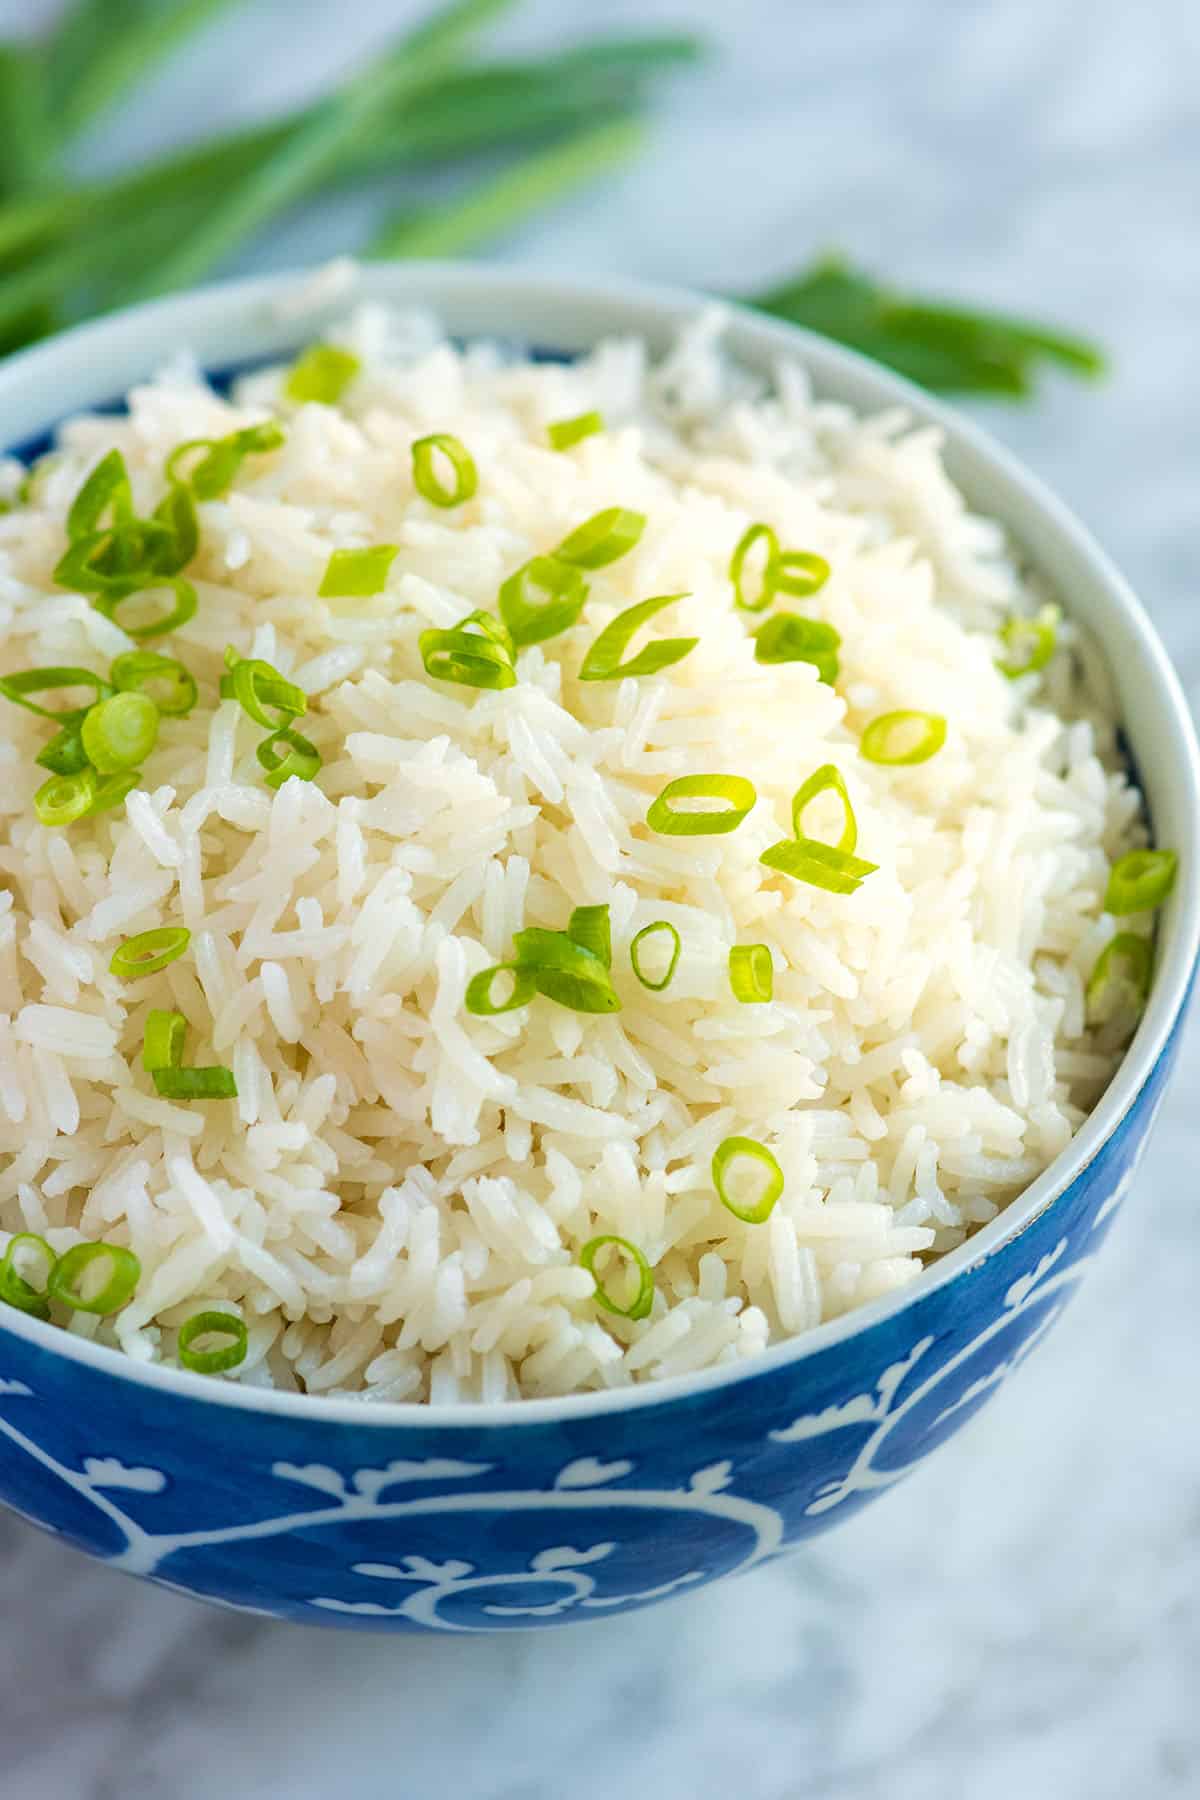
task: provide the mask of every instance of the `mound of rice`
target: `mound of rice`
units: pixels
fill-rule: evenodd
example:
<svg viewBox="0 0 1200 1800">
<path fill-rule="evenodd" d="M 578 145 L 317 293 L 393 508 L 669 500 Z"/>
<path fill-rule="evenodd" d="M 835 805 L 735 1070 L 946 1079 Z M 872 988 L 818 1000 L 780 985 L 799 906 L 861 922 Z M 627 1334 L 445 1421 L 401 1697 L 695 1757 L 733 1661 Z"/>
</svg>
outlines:
<svg viewBox="0 0 1200 1800">
<path fill-rule="evenodd" d="M 161 498 L 163 460 L 173 447 L 276 414 L 287 432 L 281 451 L 248 459 L 228 496 L 202 505 L 196 617 L 163 645 L 197 675 L 201 701 L 187 718 L 166 720 L 139 789 L 116 812 L 47 832 L 32 812 L 45 721 L 4 705 L 0 736 L 0 1233 L 40 1232 L 57 1251 L 98 1238 L 132 1247 L 144 1271 L 134 1300 L 111 1320 L 69 1315 L 67 1329 L 170 1362 L 180 1322 L 212 1305 L 249 1323 L 241 1383 L 376 1400 L 501 1401 L 654 1380 L 741 1358 L 905 1285 L 1020 1192 L 1065 1145 L 1114 1072 L 1119 1043 L 1085 1024 L 1084 982 L 1115 925 L 1100 910 L 1110 860 L 1143 838 L 1092 657 L 1067 626 L 1049 670 L 1012 683 L 995 669 L 999 623 L 1044 601 L 994 524 L 970 515 L 941 467 L 936 432 L 814 401 L 799 368 L 782 368 L 769 395 L 726 364 L 707 318 L 656 368 L 637 342 L 609 342 L 574 366 L 533 365 L 485 345 L 458 352 L 425 320 L 368 309 L 334 334 L 363 364 L 337 407 L 288 402 L 280 369 L 251 375 L 225 400 L 182 362 L 129 396 L 129 416 L 72 419 L 25 506 L 0 519 L 0 671 L 64 663 L 103 669 L 132 643 L 118 626 L 52 581 L 70 501 L 102 452 L 121 447 L 143 510 Z M 504 576 L 600 509 L 620 504 L 649 516 L 637 549 L 595 576 L 581 622 L 520 656 L 517 686 L 485 693 L 429 679 L 417 635 L 494 604 Z M 544 999 L 492 1020 L 465 1012 L 464 987 L 528 925 L 564 928 L 573 905 L 610 905 L 619 1014 L 586 1017 Z M 833 623 L 843 640 L 836 692 L 807 663 L 761 666 L 727 578 L 732 546 L 756 519 L 833 566 L 827 586 L 793 608 Z M 826 762 L 843 771 L 873 874 L 849 897 L 771 873 L 758 856 L 791 830 L 791 795 Z M 228 645 L 274 663 L 311 696 L 304 728 L 324 757 L 317 780 L 267 788 L 253 750 L 263 732 L 216 691 Z M 679 591 L 651 634 L 699 636 L 694 653 L 654 678 L 580 684 L 578 666 L 600 628 L 636 599 Z M 727 836 L 658 837 L 644 824 L 648 803 L 672 776 L 702 770 L 748 775 L 760 802 Z M 148 1009 L 177 1008 L 190 1022 L 188 1061 L 232 1067 L 237 1100 L 181 1104 L 158 1097 L 139 1060 Z M 711 1154 L 732 1133 L 768 1144 L 786 1176 L 783 1196 L 765 1224 L 740 1223 L 713 1192 Z M 636 1242 L 654 1267 L 653 1314 L 636 1324 L 599 1309 L 580 1247 L 604 1232 Z M 946 714 L 946 748 L 920 767 L 879 768 L 857 754 L 864 724 L 897 707 Z M 481 471 L 477 496 L 444 512 L 413 492 L 411 441 L 434 430 L 461 436 Z M 315 597 L 332 548 L 398 543 L 385 592 L 363 600 Z M 183 922 L 191 947 L 163 973 L 129 985 L 108 973 L 111 953 L 130 933 Z M 657 918 L 677 926 L 683 951 L 669 990 L 647 992 L 630 972 L 630 938 Z M 770 1004 L 741 1005 L 729 990 L 730 946 L 769 944 L 776 975 Z M 547 448 L 547 423 L 598 407 L 609 428 L 563 454 Z"/>
</svg>

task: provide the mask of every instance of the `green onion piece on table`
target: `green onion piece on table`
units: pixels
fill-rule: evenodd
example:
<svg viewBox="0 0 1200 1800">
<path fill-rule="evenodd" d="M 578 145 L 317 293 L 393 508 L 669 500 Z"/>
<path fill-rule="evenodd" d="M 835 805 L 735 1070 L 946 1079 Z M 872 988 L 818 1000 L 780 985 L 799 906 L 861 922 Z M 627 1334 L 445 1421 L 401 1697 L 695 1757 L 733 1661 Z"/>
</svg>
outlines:
<svg viewBox="0 0 1200 1800">
<path fill-rule="evenodd" d="M 538 994 L 572 1010 L 590 1014 L 605 1014 L 620 1010 L 621 1003 L 612 984 L 610 972 L 599 957 L 575 942 L 565 932 L 533 927 L 515 933 L 513 940 L 517 967 L 532 974 Z"/>
<path fill-rule="evenodd" d="M 122 691 L 93 705 L 81 721 L 81 737 L 84 750 L 93 768 L 100 774 L 117 774 L 140 766 L 156 745 L 160 715 L 154 702 L 142 692 Z"/>
<path fill-rule="evenodd" d="M 636 604 L 619 614 L 599 635 L 586 653 L 578 678 L 585 681 L 606 681 L 654 674 L 682 660 L 699 642 L 698 638 L 669 638 L 650 643 L 626 662 L 620 661 L 629 643 L 638 630 L 667 606 L 688 596 L 680 593 L 658 596 Z"/>
<path fill-rule="evenodd" d="M 285 383 L 285 392 L 288 398 L 297 403 L 317 402 L 328 405 L 336 405 L 361 368 L 360 359 L 352 353 L 333 345 L 319 343 L 311 346 L 302 353 L 289 370 Z"/>
<path fill-rule="evenodd" d="M 87 1243 L 75 1246 L 61 1255 L 50 1274 L 47 1289 L 48 1298 L 62 1303 L 77 1311 L 103 1316 L 117 1312 L 132 1298 L 141 1275 L 141 1265 L 138 1257 L 128 1249 L 104 1243 Z"/>
<path fill-rule="evenodd" d="M 447 433 L 437 433 L 416 440 L 412 446 L 412 468 L 414 485 L 419 493 L 432 504 L 445 509 L 456 507 L 473 497 L 478 487 L 478 472 L 474 459 L 458 437 Z M 452 485 L 442 479 L 438 464 L 439 457 L 449 464 L 453 480 Z"/>
<path fill-rule="evenodd" d="M 38 705 L 29 697 L 33 694 L 84 687 L 92 690 L 97 701 L 113 694 L 113 684 L 88 670 L 71 666 L 52 666 L 22 671 L 0 677 L 0 695 L 42 717 L 58 722 L 77 716 L 82 709 L 56 710 Z"/>
<path fill-rule="evenodd" d="M 701 774 L 677 778 L 666 785 L 647 810 L 646 823 L 659 834 L 682 836 L 726 834 L 736 829 L 753 809 L 757 799 L 756 789 L 749 780 L 735 775 L 721 774 Z M 675 804 L 693 800 L 707 800 L 722 803 L 716 808 L 699 809 Z"/>
<path fill-rule="evenodd" d="M 657 992 L 665 990 L 673 978 L 681 953 L 682 945 L 680 933 L 672 923 L 666 920 L 658 920 L 647 925 L 636 933 L 630 945 L 630 960 L 634 975 L 645 988 Z M 657 976 L 651 974 L 643 964 L 647 945 L 651 946 L 651 956 L 662 956 L 668 942 L 671 946 L 665 963 Z"/>
<path fill-rule="evenodd" d="M 806 835 L 803 829 L 804 814 L 808 806 L 826 791 L 837 795 L 843 810 L 843 826 L 836 847 L 840 852 L 853 852 L 857 843 L 857 822 L 843 776 L 834 764 L 826 764 L 817 769 L 796 792 L 792 801 L 792 819 L 793 833 L 796 839 L 804 839 Z"/>
<path fill-rule="evenodd" d="M 227 673 L 221 678 L 219 691 L 222 699 L 234 698 L 249 718 L 270 730 L 275 730 L 292 719 L 303 716 L 307 710 L 307 698 L 302 689 L 285 678 L 267 661 L 255 658 L 240 658 L 231 646 L 226 648 L 225 657 Z M 274 717 L 266 708 L 274 709 Z"/>
<path fill-rule="evenodd" d="M 1142 849 L 1128 852 L 1111 867 L 1102 910 L 1117 916 L 1152 910 L 1161 905 L 1172 890 L 1177 875 L 1178 859 L 1176 852 L 1168 849 Z"/>
<path fill-rule="evenodd" d="M 860 754 L 867 760 L 883 766 L 911 766 L 926 762 L 944 746 L 947 732 L 947 722 L 944 716 L 921 711 L 899 710 L 879 716 L 866 726 L 860 742 Z"/>
<path fill-rule="evenodd" d="M 0 1264 L 0 1301 L 20 1311 L 44 1320 L 49 1318 L 48 1288 L 57 1260 L 53 1251 L 44 1238 L 31 1233 L 18 1233 L 10 1240 Z"/>
<path fill-rule="evenodd" d="M 526 1006 L 537 992 L 537 984 L 532 971 L 513 961 L 492 966 L 476 974 L 468 983 L 465 995 L 466 1010 L 475 1016 L 486 1017 L 497 1016 Z M 501 976 L 511 977 L 511 983 L 506 994 L 497 1000 L 494 994 L 494 983 Z"/>
<path fill-rule="evenodd" d="M 1042 671 L 1054 657 L 1057 640 L 1057 626 L 1062 614 L 1056 605 L 1046 604 L 1032 617 L 1015 615 L 1006 621 L 999 635 L 1009 655 L 997 661 L 999 671 L 1010 679 Z"/>
<path fill-rule="evenodd" d="M 580 1264 L 592 1276 L 595 1283 L 594 1299 L 602 1308 L 615 1315 L 638 1321 L 649 1316 L 652 1309 L 655 1288 L 652 1270 L 643 1252 L 629 1240 L 614 1234 L 604 1234 L 591 1239 L 580 1250 Z M 625 1301 L 618 1300 L 603 1282 L 595 1267 L 598 1257 L 608 1248 L 621 1252 L 630 1264 L 629 1275 L 636 1277 L 636 1286 Z"/>
<path fill-rule="evenodd" d="M 426 672 L 433 678 L 485 690 L 502 690 L 516 685 L 513 641 L 506 626 L 485 611 L 475 611 L 450 629 L 428 629 L 420 633 L 418 644 Z"/>
<path fill-rule="evenodd" d="M 212 1375 L 225 1372 L 237 1367 L 245 1360 L 248 1346 L 248 1329 L 244 1321 L 230 1312 L 213 1310 L 198 1313 L 189 1318 L 180 1328 L 177 1341 L 177 1353 L 180 1364 L 193 1372 Z"/>
<path fill-rule="evenodd" d="M 567 928 L 567 935 L 574 942 L 598 958 L 606 969 L 611 969 L 612 951 L 610 908 L 607 903 L 578 907 L 573 910 Z"/>
<path fill-rule="evenodd" d="M 603 416 L 599 411 L 592 410 L 563 420 L 552 422 L 547 428 L 548 441 L 553 449 L 560 452 L 568 450 L 591 436 L 602 433 L 605 428 Z"/>
<path fill-rule="evenodd" d="M 281 727 L 273 732 L 256 747 L 256 757 L 264 771 L 267 785 L 277 789 L 293 776 L 305 781 L 312 781 L 321 767 L 322 759 L 319 751 L 308 739 L 289 727 Z"/>
<path fill-rule="evenodd" d="M 332 553 L 318 589 L 319 597 L 370 597 L 384 590 L 391 565 L 398 553 L 398 545 L 380 544 L 356 549 L 339 549 Z"/>
<path fill-rule="evenodd" d="M 773 961 L 769 947 L 763 944 L 732 946 L 729 955 L 729 973 L 731 990 L 738 1001 L 745 1004 L 766 1003 L 773 998 Z"/>
<path fill-rule="evenodd" d="M 1151 939 L 1131 932 L 1118 932 L 1099 954 L 1086 987 L 1086 1000 L 1089 1017 L 1098 1022 L 1107 1022 L 1123 1005 L 1140 1014 L 1149 994 L 1153 969 L 1153 947 Z"/>
<path fill-rule="evenodd" d="M 515 647 L 523 647 L 544 641 L 570 628 L 579 618 L 588 595 L 588 587 L 579 569 L 553 556 L 536 556 L 517 569 L 500 587 L 498 601 L 499 610 Z"/>
<path fill-rule="evenodd" d="M 190 941 L 190 930 L 181 926 L 166 926 L 145 931 L 124 941 L 113 954 L 109 965 L 111 973 L 126 981 L 136 980 L 159 972 L 183 954 Z"/>
<path fill-rule="evenodd" d="M 771 616 L 755 634 L 755 659 L 762 664 L 781 664 L 791 662 L 806 662 L 816 667 L 820 680 L 832 686 L 839 672 L 838 652 L 841 642 L 840 635 L 834 627 L 822 621 L 809 619 L 796 614 L 781 612 Z"/>
<path fill-rule="evenodd" d="M 149 650 L 138 650 L 121 654 L 114 661 L 110 670 L 110 679 L 113 687 L 120 692 L 135 692 L 147 695 L 164 717 L 185 717 L 196 704 L 198 693 L 196 681 L 183 664 L 176 659 Z"/>
<path fill-rule="evenodd" d="M 778 1162 L 766 1147 L 754 1140 L 743 1136 L 732 1136 L 722 1141 L 713 1155 L 711 1169 L 713 1182 L 722 1205 L 742 1222 L 755 1224 L 765 1222 L 784 1190 L 784 1177 Z M 746 1164 L 750 1165 L 756 1183 L 748 1194 L 745 1190 Z M 738 1175 L 738 1164 L 743 1167 Z"/>
<path fill-rule="evenodd" d="M 810 885 L 838 894 L 855 893 L 867 875 L 876 871 L 878 866 L 818 840 L 801 838 L 783 840 L 764 851 L 759 860 L 767 867 Z"/>
<path fill-rule="evenodd" d="M 599 512 L 579 526 L 565 538 L 554 553 L 559 560 L 583 568 L 594 570 L 607 566 L 632 550 L 640 540 L 647 522 L 645 514 L 614 506 Z"/>
<path fill-rule="evenodd" d="M 764 522 L 757 522 L 750 525 L 742 535 L 732 553 L 728 573 L 734 591 L 735 605 L 741 610 L 755 612 L 763 611 L 773 599 L 772 571 L 780 552 L 779 541 L 773 529 Z M 766 548 L 765 560 L 757 593 L 751 595 L 746 592 L 746 563 L 760 541 Z"/>
</svg>

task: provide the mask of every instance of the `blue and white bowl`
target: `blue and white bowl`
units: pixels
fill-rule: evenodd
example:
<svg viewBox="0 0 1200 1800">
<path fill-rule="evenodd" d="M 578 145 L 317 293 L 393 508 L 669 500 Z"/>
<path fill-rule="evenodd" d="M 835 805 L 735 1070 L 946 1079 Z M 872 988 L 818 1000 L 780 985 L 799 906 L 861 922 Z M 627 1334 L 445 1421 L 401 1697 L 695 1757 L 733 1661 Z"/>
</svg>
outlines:
<svg viewBox="0 0 1200 1800">
<path fill-rule="evenodd" d="M 766 370 L 785 352 L 806 362 L 820 392 L 868 412 L 899 403 L 945 431 L 950 472 L 975 507 L 1001 519 L 1105 650 L 1157 837 L 1181 850 L 1181 879 L 1163 915 L 1152 1000 L 1114 1082 L 1071 1145 L 1020 1199 L 911 1286 L 747 1363 L 619 1392 L 487 1409 L 309 1400 L 138 1364 L 11 1310 L 0 1321 L 0 1497 L 18 1513 L 115 1566 L 210 1600 L 312 1624 L 393 1630 L 475 1631 L 567 1622 L 622 1611 L 766 1561 L 843 1518 L 911 1470 L 976 1413 L 1047 1332 L 1091 1265 L 1131 1181 L 1171 1070 L 1197 953 L 1200 901 L 1197 848 L 1197 748 L 1177 681 L 1142 608 L 1096 546 L 1053 498 L 982 435 L 896 378 L 814 336 L 747 314 L 734 315 L 728 345 L 748 366 Z M 279 309 L 290 279 L 221 286 L 152 305 L 68 334 L 0 368 L 0 445 L 32 446 L 66 415 L 111 402 L 183 345 L 214 371 L 291 353 L 322 321 Z M 456 336 L 499 335 L 558 353 L 579 352 L 611 332 L 638 333 L 662 348 L 702 304 L 688 294 L 545 280 L 486 269 L 378 266 L 360 275 L 359 296 L 433 308 Z"/>
</svg>

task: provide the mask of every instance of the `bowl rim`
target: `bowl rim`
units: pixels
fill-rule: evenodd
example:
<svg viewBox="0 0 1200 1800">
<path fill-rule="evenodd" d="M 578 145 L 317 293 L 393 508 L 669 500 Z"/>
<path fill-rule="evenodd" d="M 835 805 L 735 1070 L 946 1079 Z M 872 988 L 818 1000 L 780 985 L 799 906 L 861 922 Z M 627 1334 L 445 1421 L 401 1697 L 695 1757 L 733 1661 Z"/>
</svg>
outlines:
<svg viewBox="0 0 1200 1800">
<path fill-rule="evenodd" d="M 917 422 L 941 428 L 951 461 L 957 452 L 968 458 L 977 478 L 989 479 L 1062 549 L 1083 565 L 1139 652 L 1153 689 L 1160 760 L 1181 791 L 1180 879 L 1159 921 L 1159 963 L 1148 1006 L 1109 1086 L 1070 1142 L 1031 1185 L 979 1231 L 899 1290 L 737 1362 L 625 1387 L 495 1404 L 365 1401 L 357 1397 L 312 1396 L 221 1381 L 161 1364 L 145 1363 L 10 1308 L 0 1328 L 46 1352 L 187 1400 L 333 1426 L 473 1431 L 571 1422 L 693 1400 L 783 1370 L 894 1319 L 979 1266 L 1019 1236 L 1076 1182 L 1127 1117 L 1180 1023 L 1200 948 L 1200 874 L 1196 855 L 1200 807 L 1200 752 L 1182 687 L 1158 634 L 1128 583 L 1092 535 L 1042 481 L 980 427 L 898 375 L 810 331 L 688 289 L 606 278 L 578 279 L 448 261 L 372 265 L 331 284 L 327 270 L 302 269 L 212 284 L 133 307 L 64 332 L 7 360 L 0 369 L 0 406 L 17 401 L 26 383 L 52 383 L 57 364 L 75 370 L 138 361 L 143 379 L 164 361 L 164 339 L 183 349 L 196 331 L 215 331 L 224 316 L 235 315 L 235 338 L 261 313 L 281 343 L 309 338 L 321 314 L 338 313 L 365 299 L 434 311 L 453 302 L 507 311 L 576 315 L 574 351 L 609 335 L 647 330 L 646 314 L 664 341 L 716 304 L 731 322 L 731 335 L 771 358 L 794 357 L 813 375 L 815 388 L 851 389 L 855 407 L 901 408 Z M 53 432 L 62 420 L 56 416 L 40 428 Z M 1027 532 L 1007 525 L 1019 543 Z"/>
</svg>

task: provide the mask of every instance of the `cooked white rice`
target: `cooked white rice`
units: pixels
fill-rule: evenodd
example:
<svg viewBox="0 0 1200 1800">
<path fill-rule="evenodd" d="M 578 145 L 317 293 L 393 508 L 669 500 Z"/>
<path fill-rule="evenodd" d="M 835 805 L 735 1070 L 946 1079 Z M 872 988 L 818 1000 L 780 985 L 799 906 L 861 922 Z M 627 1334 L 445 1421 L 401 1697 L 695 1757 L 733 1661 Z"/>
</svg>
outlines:
<svg viewBox="0 0 1200 1800">
<path fill-rule="evenodd" d="M 459 353 L 420 319 L 360 311 L 338 335 L 364 365 L 338 408 L 288 403 L 278 369 L 245 378 L 227 402 L 181 364 L 129 396 L 129 416 L 72 419 L 28 506 L 0 518 L 0 669 L 107 662 L 133 645 L 118 626 L 52 581 L 70 500 L 102 452 L 121 447 L 142 509 L 157 503 L 170 449 L 278 413 L 288 434 L 281 452 L 248 460 L 228 497 L 203 505 L 197 616 L 168 643 L 200 680 L 200 705 L 170 721 L 125 808 L 59 832 L 41 829 L 32 808 L 45 721 L 6 705 L 0 729 L 0 1233 L 40 1232 L 56 1251 L 97 1238 L 133 1248 L 144 1271 L 135 1299 L 112 1320 L 64 1314 L 69 1331 L 171 1362 L 179 1325 L 200 1307 L 231 1309 L 250 1324 L 242 1383 L 377 1400 L 494 1401 L 617 1386 L 740 1359 L 906 1284 L 1014 1197 L 1061 1151 L 1114 1072 L 1116 1039 L 1085 1026 L 1084 983 L 1114 924 L 1100 910 L 1110 859 L 1140 839 L 1139 798 L 1119 766 L 1097 671 L 1068 626 L 1047 674 L 1010 683 L 995 668 L 999 623 L 1044 601 L 995 524 L 971 515 L 941 467 L 937 432 L 813 401 L 801 369 L 784 367 L 770 396 L 725 365 L 707 319 L 657 368 L 637 342 L 608 342 L 574 366 L 532 365 L 481 345 Z M 519 685 L 498 693 L 433 682 L 423 671 L 417 634 L 494 603 L 504 575 L 613 503 L 645 511 L 650 523 L 634 552 L 594 576 L 582 622 L 521 656 Z M 463 1010 L 469 976 L 509 956 L 513 932 L 602 901 L 611 907 L 619 1014 L 584 1017 L 544 999 L 492 1021 Z M 807 664 L 760 666 L 727 580 L 731 549 L 752 520 L 829 559 L 833 576 L 813 601 L 781 603 L 834 624 L 844 640 L 836 692 Z M 844 771 L 873 875 L 845 898 L 771 873 L 757 858 L 790 830 L 792 792 L 828 761 Z M 268 790 L 253 751 L 263 732 L 216 692 L 226 644 L 274 663 L 307 691 L 320 777 Z M 696 652 L 655 678 L 581 685 L 577 668 L 599 629 L 633 601 L 675 591 L 687 596 L 655 621 L 652 635 L 699 635 Z M 748 775 L 761 798 L 741 828 L 725 837 L 656 837 L 644 823 L 648 803 L 671 776 L 700 770 Z M 158 1098 L 139 1058 L 148 1009 L 178 1008 L 190 1022 L 188 1060 L 233 1068 L 237 1101 L 182 1104 Z M 709 1161 L 731 1133 L 769 1145 L 786 1179 L 768 1222 L 744 1225 L 716 1199 Z M 654 1267 L 654 1312 L 636 1324 L 599 1309 L 579 1250 L 605 1232 L 635 1241 Z M 430 430 L 458 433 L 481 470 L 477 497 L 443 512 L 413 494 L 409 445 Z M 897 707 L 946 714 L 946 748 L 923 766 L 885 770 L 857 755 L 863 725 Z M 385 593 L 364 601 L 315 597 L 333 547 L 398 543 Z M 108 970 L 125 936 L 181 921 L 193 933 L 188 953 L 156 977 L 125 985 Z M 683 956 L 666 992 L 645 991 L 629 970 L 631 936 L 657 918 L 678 927 Z M 758 941 L 772 949 L 775 999 L 744 1006 L 729 991 L 729 947 Z M 609 428 L 563 455 L 546 448 L 546 423 L 598 406 Z"/>
</svg>

